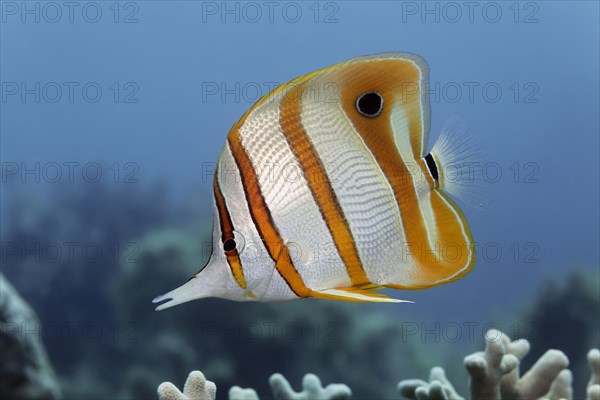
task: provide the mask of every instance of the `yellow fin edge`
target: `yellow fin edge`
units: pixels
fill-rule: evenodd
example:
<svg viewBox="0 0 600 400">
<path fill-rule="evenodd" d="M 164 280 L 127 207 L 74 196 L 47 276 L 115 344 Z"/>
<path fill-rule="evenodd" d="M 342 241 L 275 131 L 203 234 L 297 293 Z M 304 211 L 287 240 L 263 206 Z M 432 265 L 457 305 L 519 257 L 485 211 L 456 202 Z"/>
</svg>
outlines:
<svg viewBox="0 0 600 400">
<path fill-rule="evenodd" d="M 382 294 L 374 293 L 371 291 L 359 288 L 349 287 L 347 288 L 337 288 L 311 292 L 311 297 L 326 299 L 339 300 L 353 302 L 375 302 L 398 303 L 412 303 L 412 301 L 396 299 L 394 299 Z"/>
</svg>

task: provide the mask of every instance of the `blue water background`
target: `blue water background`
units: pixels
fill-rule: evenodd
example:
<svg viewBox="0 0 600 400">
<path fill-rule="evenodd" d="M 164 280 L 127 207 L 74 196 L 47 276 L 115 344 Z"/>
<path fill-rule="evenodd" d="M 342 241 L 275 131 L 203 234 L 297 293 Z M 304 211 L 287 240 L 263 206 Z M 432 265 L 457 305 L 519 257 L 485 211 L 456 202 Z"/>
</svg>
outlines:
<svg viewBox="0 0 600 400">
<path fill-rule="evenodd" d="M 491 198 L 490 207 L 480 210 L 459 202 L 468 219 L 478 247 L 478 262 L 470 275 L 454 283 L 424 291 L 392 292 L 388 294 L 416 301 L 415 305 L 377 307 L 396 315 L 399 324 L 410 318 L 427 321 L 465 321 L 514 320 L 549 276 L 562 281 L 570 272 L 599 270 L 600 193 L 599 6 L 597 2 L 556 1 L 520 3 L 516 17 L 514 2 L 479 2 L 471 23 L 465 7 L 461 6 L 462 16 L 454 23 L 455 14 L 441 3 L 360 1 L 320 3 L 316 24 L 313 2 L 295 2 L 304 15 L 296 23 L 292 8 L 284 17 L 281 2 L 270 23 L 264 5 L 258 22 L 249 21 L 256 16 L 242 3 L 159 1 L 120 3 L 118 23 L 114 22 L 113 2 L 98 2 L 103 13 L 97 24 L 85 21 L 77 10 L 72 24 L 65 15 L 56 23 L 6 13 L 6 4 L 26 4 L 3 1 L 0 46 L 0 80 L 3 86 L 0 114 L 3 206 L 20 189 L 44 193 L 59 186 L 42 177 L 39 183 L 30 175 L 7 175 L 5 167 L 96 162 L 103 171 L 102 181 L 117 191 L 130 184 L 149 189 L 162 181 L 173 203 L 184 199 L 206 210 L 206 218 L 191 223 L 210 225 L 211 177 L 203 172 L 216 161 L 228 131 L 258 96 L 254 89 L 266 87 L 357 56 L 388 51 L 404 51 L 422 55 L 429 65 L 431 83 L 441 85 L 432 97 L 430 148 L 447 120 L 460 115 L 493 167 L 487 185 Z M 6 92 L 25 81 L 26 85 L 72 82 L 82 85 L 95 81 L 104 91 L 97 103 L 84 99 L 79 88 L 72 103 L 64 96 L 56 102 Z M 72 183 L 64 167 L 61 183 L 84 191 L 91 189 L 78 170 Z M 503 15 L 494 23 L 494 8 L 484 17 L 482 7 L 491 3 L 500 8 Z M 422 14 L 424 5 L 441 9 L 438 22 L 433 14 Z M 202 315 L 202 304 L 197 303 L 184 315 Z M 241 14 L 223 14 L 221 7 L 239 8 Z M 474 97 L 470 99 L 466 85 L 475 85 Z M 123 183 L 131 171 L 136 183 Z M 42 274 L 30 277 L 46 285 Z M 237 93 L 223 94 L 221 84 Z M 115 103 L 114 82 L 121 90 Z M 501 87 L 501 96 L 495 96 L 493 87 Z M 106 204 L 107 209 L 119 208 L 121 204 Z M 206 93 L 217 84 L 218 94 Z M 131 23 L 122 23 L 133 10 Z M 207 13 L 212 6 L 219 8 L 216 14 Z M 452 89 L 458 86 L 463 90 L 458 96 Z M 155 198 L 138 199 L 152 204 Z M 115 163 L 119 176 L 114 183 Z M 165 314 L 155 314 L 158 322 Z"/>
<path fill-rule="evenodd" d="M 19 16 L 3 15 L 1 73 L 3 82 L 100 82 L 105 93 L 98 103 L 85 102 L 77 89 L 74 103 L 66 101 L 35 103 L 30 95 L 25 102 L 8 94 L 2 103 L 2 161 L 33 162 L 98 161 L 105 164 L 134 162 L 139 168 L 140 186 L 165 178 L 174 192 L 182 193 L 185 187 L 196 186 L 207 192 L 196 200 L 209 206 L 210 179 L 202 175 L 203 163 L 215 162 L 229 128 L 251 104 L 257 85 L 262 88 L 356 56 L 387 51 L 409 51 L 425 57 L 431 69 L 431 82 L 440 82 L 440 99 L 432 101 L 430 147 L 447 118 L 460 114 L 489 160 L 501 167 L 502 177 L 492 186 L 492 208 L 481 211 L 463 205 L 477 243 L 496 244 L 504 251 L 498 263 L 484 261 L 497 258 L 493 253 L 486 254 L 470 276 L 456 284 L 423 293 L 411 293 L 411 298 L 449 310 L 456 315 L 467 310 L 484 310 L 497 304 L 518 302 L 545 275 L 561 275 L 571 268 L 597 268 L 599 261 L 599 187 L 598 4 L 594 2 L 540 2 L 537 10 L 522 9 L 518 24 L 507 3 L 499 3 L 504 14 L 497 23 L 487 22 L 476 8 L 472 24 L 464 6 L 458 23 L 450 9 L 441 8 L 438 23 L 435 15 L 408 14 L 408 6 L 400 2 L 344 2 L 330 8 L 323 4 L 316 24 L 308 3 L 299 3 L 304 14 L 297 23 L 288 22 L 275 8 L 273 24 L 265 14 L 255 24 L 253 10 L 240 8 L 239 15 L 208 14 L 209 9 L 199 3 L 154 1 L 138 3 L 137 23 L 114 23 L 107 4 L 102 2 L 103 16 L 98 23 L 86 23 L 77 12 L 73 24 L 64 15 L 58 24 L 41 19 L 40 23 L 20 23 Z M 113 102 L 106 87 L 118 81 L 124 97 L 126 82 L 137 84 L 136 103 Z M 237 81 L 247 92 L 239 97 L 203 92 L 212 82 L 234 88 Z M 522 253 L 514 263 L 514 243 L 522 247 L 531 241 L 537 245 L 536 263 L 524 263 Z M 486 98 L 482 87 L 490 82 L 500 86 L 503 94 L 495 103 L 493 87 Z M 470 100 L 464 82 L 478 83 Z M 455 103 L 454 82 L 462 87 L 462 93 Z M 234 8 L 236 3 L 210 3 L 217 6 Z M 321 23 L 333 11 L 332 23 Z M 515 81 L 520 91 L 515 102 Z M 296 18 L 290 9 L 287 20 Z M 515 178 L 515 163 L 521 175 Z M 534 11 L 532 20 L 522 21 Z"/>
</svg>

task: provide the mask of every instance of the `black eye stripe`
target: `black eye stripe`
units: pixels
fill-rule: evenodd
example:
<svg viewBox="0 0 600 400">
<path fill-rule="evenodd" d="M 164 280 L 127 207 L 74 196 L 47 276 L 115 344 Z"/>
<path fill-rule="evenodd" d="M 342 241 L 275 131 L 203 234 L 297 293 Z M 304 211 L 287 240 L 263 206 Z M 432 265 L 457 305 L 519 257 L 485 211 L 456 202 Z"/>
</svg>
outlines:
<svg viewBox="0 0 600 400">
<path fill-rule="evenodd" d="M 428 153 L 424 158 L 429 171 L 432 175 L 433 179 L 437 181 L 439 178 L 438 169 L 435 161 L 431 153 Z"/>
<path fill-rule="evenodd" d="M 383 106 L 383 100 L 382 96 L 378 93 L 374 92 L 368 92 L 359 96 L 356 101 L 356 107 L 359 112 L 363 115 L 369 117 L 374 117 L 380 114 L 382 110 Z"/>
</svg>

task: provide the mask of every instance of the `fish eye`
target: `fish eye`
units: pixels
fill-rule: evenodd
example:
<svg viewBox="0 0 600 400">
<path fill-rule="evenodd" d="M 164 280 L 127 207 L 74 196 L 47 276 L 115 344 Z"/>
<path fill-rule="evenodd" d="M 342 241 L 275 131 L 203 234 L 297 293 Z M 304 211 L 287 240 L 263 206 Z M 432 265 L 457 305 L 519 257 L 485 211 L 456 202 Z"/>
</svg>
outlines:
<svg viewBox="0 0 600 400">
<path fill-rule="evenodd" d="M 363 115 L 367 117 L 375 117 L 381 113 L 383 106 L 383 97 L 379 93 L 375 92 L 366 92 L 358 97 L 356 101 L 356 107 L 359 112 Z"/>
</svg>

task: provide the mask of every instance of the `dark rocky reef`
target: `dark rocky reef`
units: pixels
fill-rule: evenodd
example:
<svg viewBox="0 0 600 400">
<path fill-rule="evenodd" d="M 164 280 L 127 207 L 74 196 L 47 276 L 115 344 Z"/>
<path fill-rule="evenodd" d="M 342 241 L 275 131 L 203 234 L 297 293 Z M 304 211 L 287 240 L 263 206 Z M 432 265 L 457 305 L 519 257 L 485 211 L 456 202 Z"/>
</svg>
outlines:
<svg viewBox="0 0 600 400">
<path fill-rule="evenodd" d="M 42 343 L 42 335 L 40 322 L 36 314 L 8 281 L 0 273 L 0 398 L 14 400 L 52 400 L 60 398 L 60 390 Z"/>
</svg>

